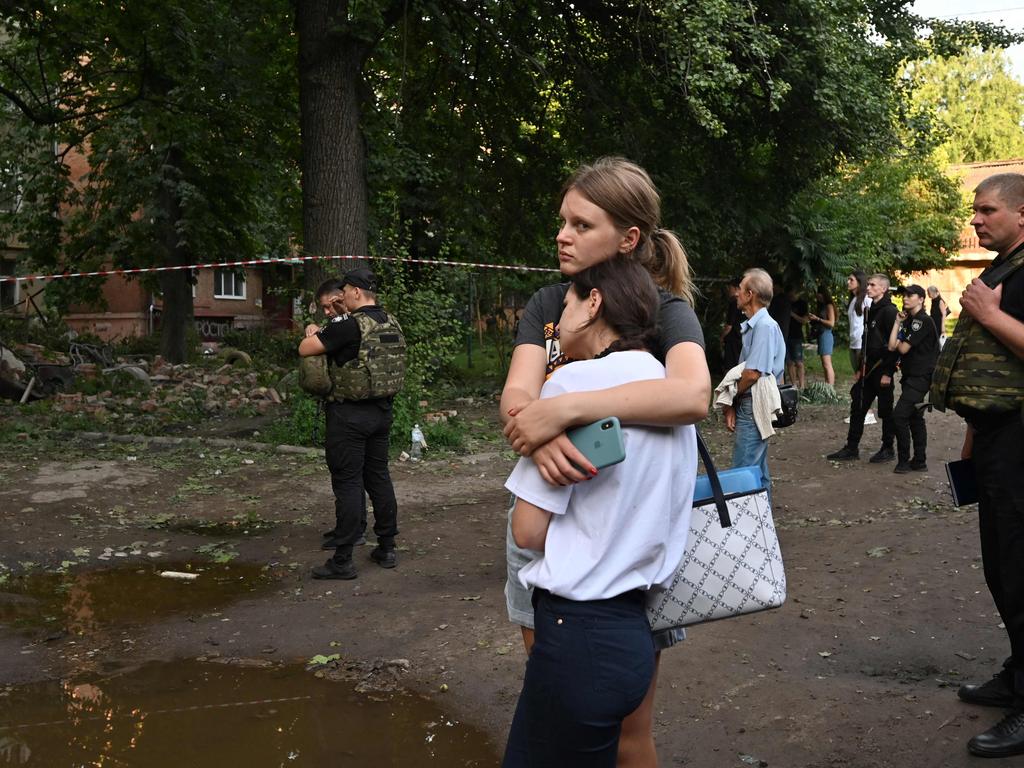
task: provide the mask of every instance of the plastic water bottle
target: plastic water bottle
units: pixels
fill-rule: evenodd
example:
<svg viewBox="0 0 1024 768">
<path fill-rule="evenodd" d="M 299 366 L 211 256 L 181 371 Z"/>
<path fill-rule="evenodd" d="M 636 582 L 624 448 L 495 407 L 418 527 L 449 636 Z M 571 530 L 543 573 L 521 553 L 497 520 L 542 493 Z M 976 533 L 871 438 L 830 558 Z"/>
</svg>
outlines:
<svg viewBox="0 0 1024 768">
<path fill-rule="evenodd" d="M 425 440 L 424 435 L 418 424 L 414 424 L 411 435 L 410 460 L 414 462 L 420 461 L 422 457 L 422 449 L 425 444 Z"/>
</svg>

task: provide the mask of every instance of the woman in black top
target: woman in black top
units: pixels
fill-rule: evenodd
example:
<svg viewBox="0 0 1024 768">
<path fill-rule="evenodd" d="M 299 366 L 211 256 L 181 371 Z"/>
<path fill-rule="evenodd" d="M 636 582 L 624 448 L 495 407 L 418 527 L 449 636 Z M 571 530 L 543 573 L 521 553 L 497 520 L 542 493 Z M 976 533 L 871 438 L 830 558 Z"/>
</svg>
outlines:
<svg viewBox="0 0 1024 768">
<path fill-rule="evenodd" d="M 944 342 L 946 337 L 945 330 L 945 324 L 946 318 L 950 313 L 947 303 L 941 296 L 937 287 L 933 285 L 928 287 L 927 292 L 931 300 L 930 309 L 929 314 L 935 326 L 939 341 L 940 349 Z"/>
</svg>

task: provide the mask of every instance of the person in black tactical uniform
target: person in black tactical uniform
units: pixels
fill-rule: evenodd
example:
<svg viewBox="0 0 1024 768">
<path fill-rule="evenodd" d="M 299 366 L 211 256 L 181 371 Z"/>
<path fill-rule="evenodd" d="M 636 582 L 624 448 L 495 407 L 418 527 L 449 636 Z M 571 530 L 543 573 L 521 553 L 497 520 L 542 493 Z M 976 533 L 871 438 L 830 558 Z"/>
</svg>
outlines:
<svg viewBox="0 0 1024 768">
<path fill-rule="evenodd" d="M 864 362 L 862 369 L 855 373 L 855 382 L 851 390 L 850 423 L 846 446 L 826 457 L 830 460 L 851 460 L 859 458 L 859 444 L 864 430 L 864 418 L 877 396 L 878 402 L 878 415 L 883 424 L 881 448 L 869 459 L 873 463 L 881 463 L 894 459 L 895 429 L 893 419 L 893 379 L 899 354 L 888 349 L 888 341 L 897 318 L 897 310 L 889 298 L 889 279 L 885 275 L 875 274 L 868 279 L 866 286 L 867 295 L 872 301 L 865 320 L 865 334 L 863 346 Z"/>
<path fill-rule="evenodd" d="M 352 558 L 353 547 L 359 539 L 367 492 L 373 505 L 377 545 L 370 553 L 371 559 L 385 569 L 396 566 L 397 503 L 388 468 L 389 433 L 392 421 L 392 400 L 404 378 L 404 338 L 396 321 L 376 303 L 377 278 L 369 269 L 359 268 L 349 272 L 341 280 L 341 309 L 345 310 L 320 330 L 305 337 L 299 345 L 299 354 L 303 356 L 327 354 L 335 387 L 326 400 L 326 457 L 335 496 L 336 525 L 334 538 L 328 541 L 335 547 L 334 556 L 311 571 L 315 579 L 352 579 L 358 576 Z"/>
<path fill-rule="evenodd" d="M 968 422 L 961 457 L 972 461 L 977 487 L 981 549 L 985 579 L 1009 637 L 1011 654 L 997 675 L 982 685 L 962 685 L 957 694 L 964 702 L 1011 709 L 997 725 L 968 741 L 968 750 L 975 755 L 998 758 L 1024 753 L 1024 470 L 1024 423 L 1020 417 L 1024 400 L 1024 268 L 1024 174 L 997 174 L 982 181 L 975 190 L 973 226 L 981 246 L 997 253 L 997 257 L 962 293 L 960 319 L 940 353 L 933 378 L 930 401 L 937 410 L 953 409 Z"/>
<path fill-rule="evenodd" d="M 911 284 L 904 289 L 903 311 L 898 314 L 899 322 L 894 324 L 889 338 L 888 349 L 900 353 L 901 395 L 892 413 L 896 434 L 898 460 L 894 472 L 899 474 L 927 470 L 926 454 L 927 434 L 923 410 L 919 407 L 928 393 L 938 351 L 938 336 L 933 322 L 925 309 L 925 291 L 922 286 Z M 913 459 L 910 455 L 911 438 L 913 442 Z"/>
</svg>

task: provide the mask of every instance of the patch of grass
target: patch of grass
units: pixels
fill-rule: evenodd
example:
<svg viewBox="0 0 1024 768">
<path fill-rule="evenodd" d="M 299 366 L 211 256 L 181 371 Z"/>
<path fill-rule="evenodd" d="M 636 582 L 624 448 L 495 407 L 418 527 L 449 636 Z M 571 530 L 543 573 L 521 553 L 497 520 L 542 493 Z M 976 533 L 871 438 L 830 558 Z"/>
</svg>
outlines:
<svg viewBox="0 0 1024 768">
<path fill-rule="evenodd" d="M 474 336 L 472 340 L 472 351 L 464 348 L 456 356 L 445 372 L 454 386 L 473 386 L 490 390 L 501 386 L 507 372 L 508 362 L 503 355 L 507 354 L 486 338 L 483 347 L 479 343 L 478 337 Z M 508 350 L 512 349 L 510 344 Z"/>
<path fill-rule="evenodd" d="M 180 501 L 190 495 L 209 495 L 213 494 L 217 491 L 212 485 L 202 482 L 196 478 L 190 478 L 177 488 L 172 498 L 172 501 Z"/>
<path fill-rule="evenodd" d="M 234 544 L 226 541 L 219 541 L 206 544 L 196 548 L 196 552 L 210 558 L 212 562 L 220 564 L 228 563 L 237 557 L 238 553 L 234 549 Z"/>
<path fill-rule="evenodd" d="M 429 447 L 434 450 L 440 450 L 458 451 L 465 447 L 466 429 L 464 423 L 457 418 L 452 418 L 445 422 L 421 425 L 426 440 Z"/>
<path fill-rule="evenodd" d="M 172 451 L 163 451 L 151 454 L 146 457 L 146 463 L 155 468 L 163 470 L 177 470 L 187 465 L 192 457 L 191 450 L 187 452 L 183 450 L 174 450 Z"/>
<path fill-rule="evenodd" d="M 263 430 L 263 437 L 265 441 L 275 444 L 310 446 L 318 444 L 322 445 L 325 428 L 325 420 L 323 414 L 318 412 L 318 400 L 299 390 L 288 401 L 286 413 L 276 419 Z M 317 444 L 313 440 L 314 430 L 318 438 Z"/>
</svg>

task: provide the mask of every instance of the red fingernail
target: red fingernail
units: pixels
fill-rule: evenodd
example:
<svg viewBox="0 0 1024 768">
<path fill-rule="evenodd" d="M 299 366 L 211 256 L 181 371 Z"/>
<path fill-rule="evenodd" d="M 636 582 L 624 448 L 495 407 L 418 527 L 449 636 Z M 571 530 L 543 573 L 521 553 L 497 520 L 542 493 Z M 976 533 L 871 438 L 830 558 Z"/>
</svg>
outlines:
<svg viewBox="0 0 1024 768">
<path fill-rule="evenodd" d="M 598 470 L 596 469 L 592 469 L 590 472 L 592 476 L 597 476 L 598 474 Z"/>
</svg>

